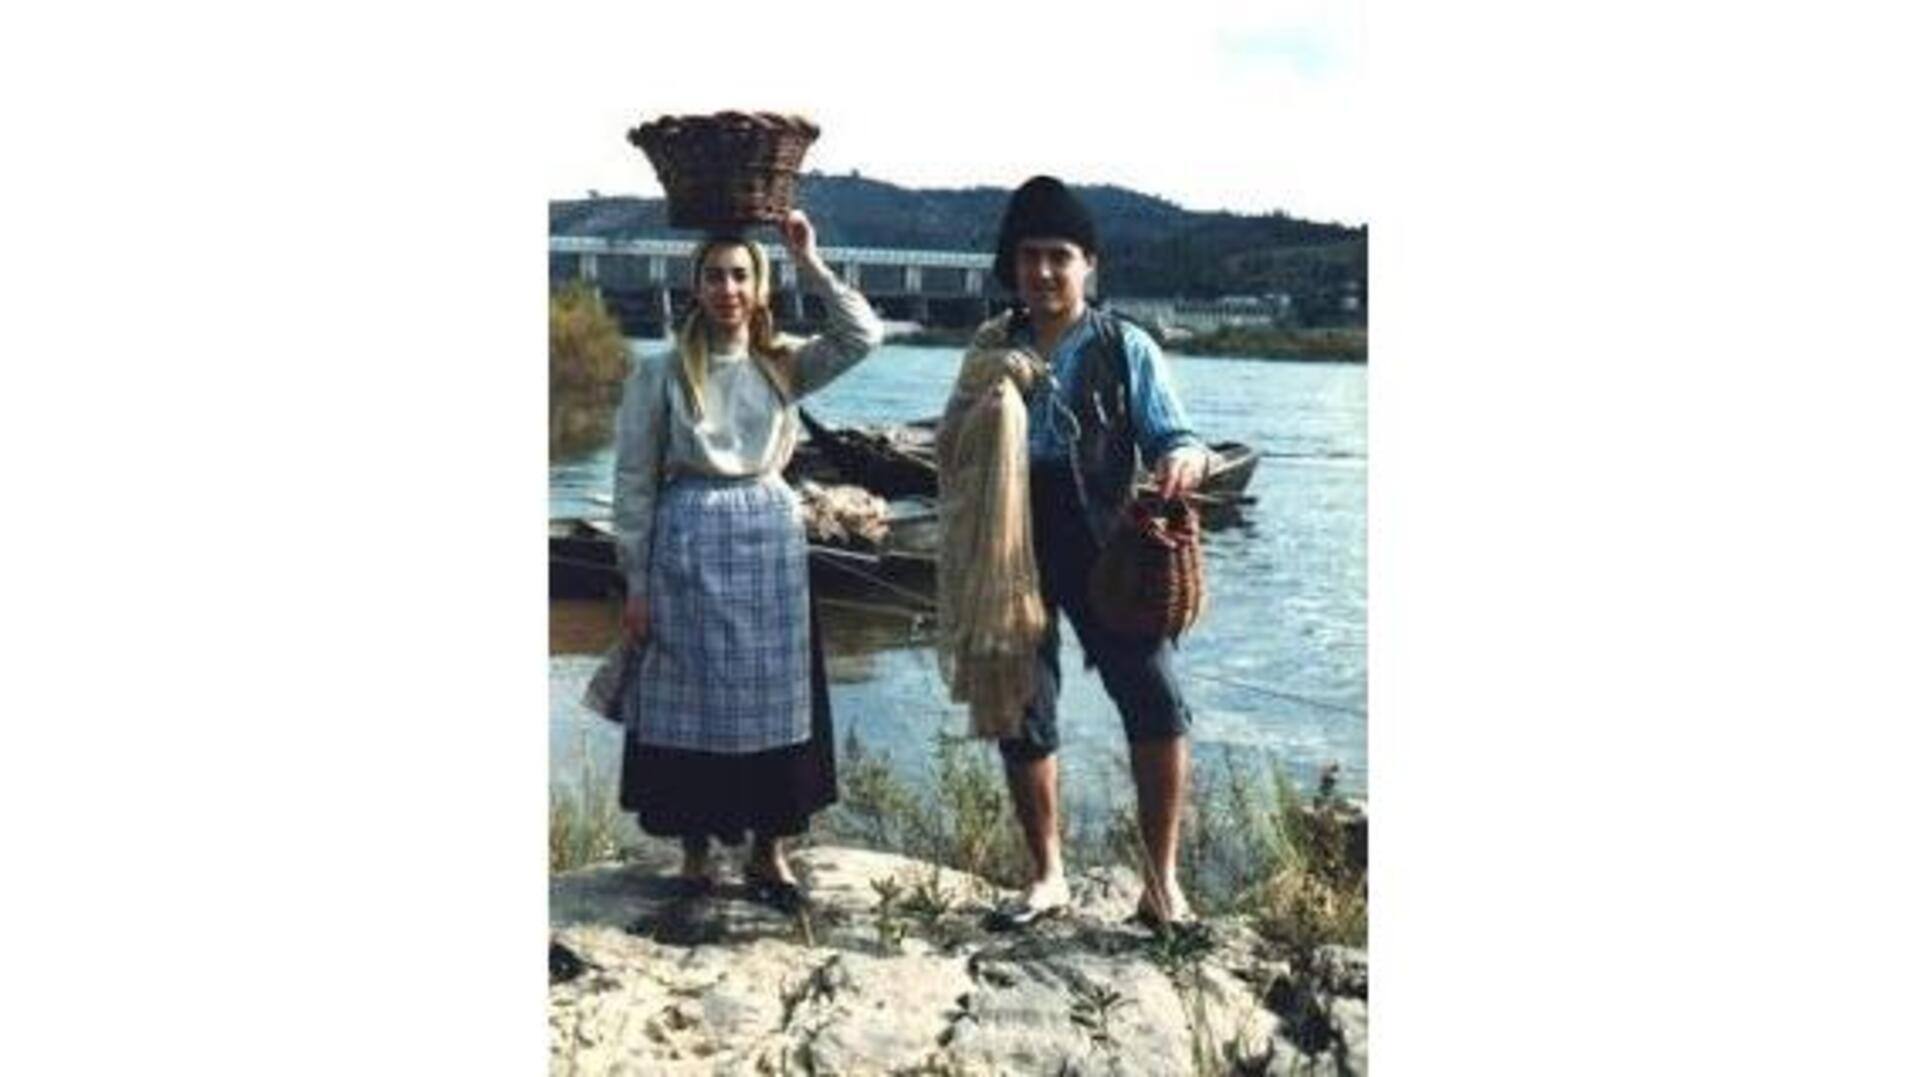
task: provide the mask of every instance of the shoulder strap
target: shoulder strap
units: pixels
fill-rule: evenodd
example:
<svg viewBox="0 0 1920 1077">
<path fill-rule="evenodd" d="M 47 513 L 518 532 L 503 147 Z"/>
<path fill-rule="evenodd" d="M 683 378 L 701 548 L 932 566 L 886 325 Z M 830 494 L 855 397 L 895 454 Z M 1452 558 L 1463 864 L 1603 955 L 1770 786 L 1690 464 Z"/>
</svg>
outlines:
<svg viewBox="0 0 1920 1077">
<path fill-rule="evenodd" d="M 1126 358 L 1123 327 L 1124 317 L 1102 306 L 1095 306 L 1090 310 L 1090 314 L 1109 383 L 1121 387 L 1119 405 L 1125 409 L 1131 403 L 1131 370 Z"/>
</svg>

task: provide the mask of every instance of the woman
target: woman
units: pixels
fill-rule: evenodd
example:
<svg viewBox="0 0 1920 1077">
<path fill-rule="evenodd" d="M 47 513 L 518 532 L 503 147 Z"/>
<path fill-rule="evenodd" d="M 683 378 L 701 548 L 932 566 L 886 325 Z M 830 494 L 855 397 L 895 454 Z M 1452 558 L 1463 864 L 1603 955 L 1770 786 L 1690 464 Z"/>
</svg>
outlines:
<svg viewBox="0 0 1920 1077">
<path fill-rule="evenodd" d="M 628 588 L 622 631 L 643 655 L 629 688 L 620 802 L 650 835 L 680 837 L 684 855 L 680 876 L 691 890 L 711 887 L 710 841 L 739 845 L 750 832 L 753 844 L 743 873 L 756 895 L 786 907 L 802 901 L 782 841 L 805 830 L 810 815 L 836 799 L 832 732 L 819 634 L 808 598 L 806 553 L 798 499 L 779 477 L 797 441 L 796 401 L 849 369 L 882 341 L 879 321 L 860 294 L 835 279 L 820 258 L 814 229 L 803 213 L 792 211 L 779 228 L 801 283 L 825 304 L 825 332 L 802 343 L 780 338 L 773 329 L 768 258 L 759 246 L 737 236 L 711 236 L 693 258 L 696 304 L 668 355 L 641 357 L 625 386 L 617 420 L 614 510 L 619 553 Z"/>
</svg>

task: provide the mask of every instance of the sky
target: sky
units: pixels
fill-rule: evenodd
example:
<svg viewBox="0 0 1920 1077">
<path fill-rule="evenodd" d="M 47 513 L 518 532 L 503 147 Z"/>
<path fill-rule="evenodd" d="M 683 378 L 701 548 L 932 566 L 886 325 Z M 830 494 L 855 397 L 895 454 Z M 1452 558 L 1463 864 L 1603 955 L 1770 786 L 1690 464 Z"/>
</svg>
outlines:
<svg viewBox="0 0 1920 1077">
<path fill-rule="evenodd" d="M 1014 186 L 1030 174 L 1049 171 L 1073 183 L 1113 183 L 1172 200 L 1192 210 L 1269 211 L 1358 225 L 1368 218 L 1362 5 L 1328 0 L 1181 3 L 1176 18 L 1161 4 L 1130 14 L 1115 6 L 993 1 L 973 4 L 665 5 L 673 10 L 639 15 L 634 4 L 611 8 L 584 24 L 596 28 L 550 38 L 573 57 L 541 66 L 557 106 L 542 119 L 544 172 L 549 197 L 582 197 L 588 192 L 657 196 L 661 190 L 643 156 L 624 140 L 627 129 L 657 115 L 739 109 L 806 113 L 824 130 L 804 163 L 809 171 L 850 172 L 911 187 Z"/>
</svg>

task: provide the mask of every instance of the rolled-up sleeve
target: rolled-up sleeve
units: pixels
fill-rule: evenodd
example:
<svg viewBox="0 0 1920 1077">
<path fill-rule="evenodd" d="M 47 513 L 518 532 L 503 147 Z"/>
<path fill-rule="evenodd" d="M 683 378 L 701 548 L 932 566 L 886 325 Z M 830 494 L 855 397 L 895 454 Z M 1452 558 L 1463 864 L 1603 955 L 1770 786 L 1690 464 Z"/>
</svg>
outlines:
<svg viewBox="0 0 1920 1077">
<path fill-rule="evenodd" d="M 616 419 L 616 456 L 614 472 L 613 509 L 618 565 L 626 579 L 629 596 L 645 597 L 656 502 L 664 464 L 669 416 L 665 392 L 669 355 L 634 356 L 633 371 L 624 385 Z"/>
<path fill-rule="evenodd" d="M 833 277 L 803 267 L 797 272 L 807 291 L 822 299 L 826 308 L 826 323 L 822 333 L 809 339 L 799 347 L 794 360 L 794 394 L 797 398 L 822 388 L 856 364 L 883 342 L 883 328 L 877 315 L 859 291 Z"/>
<path fill-rule="evenodd" d="M 1145 331 L 1126 324 L 1123 328 L 1123 344 L 1130 370 L 1131 398 L 1139 449 L 1144 460 L 1150 468 L 1165 454 L 1180 449 L 1206 450 L 1205 444 L 1193 429 L 1180 400 L 1167 362 L 1160 348 Z"/>
</svg>

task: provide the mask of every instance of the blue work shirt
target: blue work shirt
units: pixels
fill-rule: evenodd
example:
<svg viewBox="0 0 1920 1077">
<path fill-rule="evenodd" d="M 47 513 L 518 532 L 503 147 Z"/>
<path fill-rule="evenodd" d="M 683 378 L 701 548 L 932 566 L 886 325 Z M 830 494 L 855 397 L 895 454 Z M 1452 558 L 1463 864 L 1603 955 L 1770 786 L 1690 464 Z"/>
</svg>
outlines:
<svg viewBox="0 0 1920 1077">
<path fill-rule="evenodd" d="M 1180 447 L 1205 447 L 1193 430 L 1177 394 L 1165 358 L 1156 342 L 1140 327 L 1120 319 L 1122 347 L 1129 370 L 1130 400 L 1136 443 L 1149 469 L 1167 452 Z M 1084 357 L 1097 354 L 1096 335 L 1091 318 L 1085 313 L 1061 336 L 1047 360 L 1053 378 L 1037 382 L 1029 402 L 1029 456 L 1034 463 L 1067 463 L 1074 425 L 1071 410 Z M 1030 324 L 1016 331 L 1011 342 L 1037 351 Z"/>
</svg>

